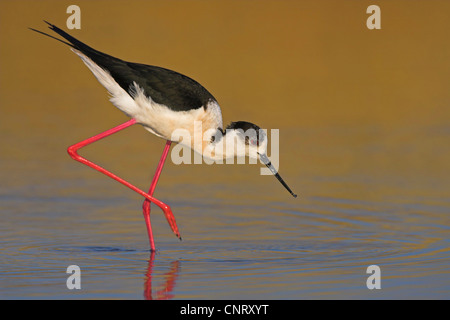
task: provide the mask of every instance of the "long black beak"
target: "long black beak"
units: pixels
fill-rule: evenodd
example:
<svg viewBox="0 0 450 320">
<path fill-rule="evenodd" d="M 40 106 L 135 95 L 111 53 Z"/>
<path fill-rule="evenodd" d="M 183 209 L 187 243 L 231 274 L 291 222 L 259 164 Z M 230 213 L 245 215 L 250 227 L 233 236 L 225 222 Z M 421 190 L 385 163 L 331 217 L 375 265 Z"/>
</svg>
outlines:
<svg viewBox="0 0 450 320">
<path fill-rule="evenodd" d="M 298 195 L 294 194 L 287 184 L 284 181 L 278 173 L 274 166 L 271 163 L 268 157 L 264 154 L 259 154 L 260 156 L 261 161 L 267 166 L 274 175 L 280 182 L 289 192 L 292 196 L 296 198 L 297 196 Z"/>
</svg>

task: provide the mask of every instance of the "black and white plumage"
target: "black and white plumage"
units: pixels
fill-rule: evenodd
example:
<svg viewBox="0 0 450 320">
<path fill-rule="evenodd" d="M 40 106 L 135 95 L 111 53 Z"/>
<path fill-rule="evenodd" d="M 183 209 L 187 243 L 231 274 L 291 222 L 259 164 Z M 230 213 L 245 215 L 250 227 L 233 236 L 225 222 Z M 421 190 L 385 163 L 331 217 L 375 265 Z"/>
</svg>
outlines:
<svg viewBox="0 0 450 320">
<path fill-rule="evenodd" d="M 194 80 L 177 72 L 164 68 L 137 63 L 127 62 L 96 50 L 73 37 L 53 24 L 46 22 L 51 30 L 63 37 L 66 41 L 57 38 L 35 29 L 32 30 L 53 38 L 70 46 L 72 51 L 78 55 L 98 80 L 107 90 L 111 95 L 110 100 L 115 106 L 142 125 L 149 131 L 162 138 L 183 144 L 206 157 L 216 160 L 239 156 L 246 156 L 258 158 L 266 165 L 291 194 L 295 196 L 279 175 L 266 156 L 267 139 L 263 131 L 258 126 L 244 121 L 232 122 L 224 131 L 221 110 L 217 100 L 204 87 Z M 173 131 L 182 129 L 189 133 L 190 139 L 174 139 Z M 232 141 L 235 145 L 231 150 L 226 148 L 227 141 Z M 200 134 L 201 139 L 194 139 L 196 134 Z"/>
</svg>

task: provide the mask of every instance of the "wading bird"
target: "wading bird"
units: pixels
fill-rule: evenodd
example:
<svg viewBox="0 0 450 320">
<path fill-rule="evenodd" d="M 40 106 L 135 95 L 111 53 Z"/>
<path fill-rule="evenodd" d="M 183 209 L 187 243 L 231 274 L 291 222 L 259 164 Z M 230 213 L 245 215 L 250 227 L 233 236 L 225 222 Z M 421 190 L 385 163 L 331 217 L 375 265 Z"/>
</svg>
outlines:
<svg viewBox="0 0 450 320">
<path fill-rule="evenodd" d="M 171 209 L 168 205 L 152 196 L 170 148 L 172 141 L 186 144 L 196 152 L 215 160 L 239 156 L 259 157 L 292 196 L 296 197 L 266 156 L 267 138 L 263 131 L 256 125 L 245 121 L 232 122 L 224 131 L 221 110 L 216 100 L 206 89 L 193 79 L 179 73 L 160 67 L 128 62 L 122 60 L 93 49 L 54 25 L 45 21 L 53 31 L 63 37 L 66 41 L 30 27 L 30 29 L 59 41 L 71 47 L 72 51 L 78 55 L 99 81 L 111 95 L 110 102 L 132 119 L 125 123 L 68 147 L 68 154 L 76 160 L 118 181 L 144 197 L 143 209 L 151 250 L 155 252 L 155 247 L 150 220 L 150 203 L 154 203 L 162 209 L 173 232 L 181 240 L 177 225 Z M 135 124 L 141 124 L 145 129 L 167 141 L 148 193 L 144 192 L 128 182 L 76 153 L 81 148 Z M 172 133 L 179 129 L 187 130 L 193 138 L 196 128 L 195 123 L 201 123 L 201 141 L 176 141 L 172 140 Z M 231 151 L 223 146 L 230 140 L 237 142 Z"/>
</svg>

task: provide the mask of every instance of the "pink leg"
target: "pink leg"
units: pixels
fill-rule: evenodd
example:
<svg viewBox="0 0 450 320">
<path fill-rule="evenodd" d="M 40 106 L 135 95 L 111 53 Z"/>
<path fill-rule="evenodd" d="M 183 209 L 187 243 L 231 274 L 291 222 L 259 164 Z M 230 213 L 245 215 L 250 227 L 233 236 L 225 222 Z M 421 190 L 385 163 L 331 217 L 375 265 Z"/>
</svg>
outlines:
<svg viewBox="0 0 450 320">
<path fill-rule="evenodd" d="M 156 171 L 151 184 L 148 194 L 152 196 L 161 173 L 166 159 L 171 145 L 171 141 L 169 139 L 166 143 L 163 153 L 161 157 Z M 147 228 L 150 244 L 151 250 L 154 251 L 155 249 L 150 219 L 151 203 L 148 199 L 145 199 L 143 205 L 143 213 Z"/>
<path fill-rule="evenodd" d="M 172 230 L 179 239 L 180 237 L 177 225 L 174 217 L 170 207 L 152 196 L 139 189 L 133 185 L 121 178 L 92 162 L 81 156 L 76 152 L 83 147 L 113 134 L 130 126 L 136 123 L 136 119 L 132 119 L 118 126 L 92 137 L 82 141 L 69 147 L 67 151 L 72 158 L 102 173 L 123 184 L 144 197 L 148 200 L 154 203 L 162 209 L 170 226 Z M 150 243 L 152 243 L 154 239 L 150 238 Z M 151 249 L 154 250 L 154 247 Z"/>
</svg>

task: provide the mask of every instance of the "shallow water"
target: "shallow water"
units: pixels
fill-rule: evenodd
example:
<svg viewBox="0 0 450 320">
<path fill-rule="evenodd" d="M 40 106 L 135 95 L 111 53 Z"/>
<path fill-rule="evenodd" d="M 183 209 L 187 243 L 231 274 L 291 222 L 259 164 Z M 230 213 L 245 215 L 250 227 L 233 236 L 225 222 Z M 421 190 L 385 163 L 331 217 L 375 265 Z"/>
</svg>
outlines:
<svg viewBox="0 0 450 320">
<path fill-rule="evenodd" d="M 228 299 L 371 298 L 448 298 L 449 226 L 448 214 L 450 202 L 439 195 L 440 190 L 448 190 L 448 179 L 430 181 L 418 175 L 414 184 L 406 182 L 408 168 L 391 171 L 390 165 L 380 165 L 381 160 L 365 170 L 353 168 L 343 177 L 312 169 L 306 175 L 295 170 L 296 165 L 280 167 L 288 181 L 300 196 L 294 200 L 272 177 L 255 175 L 256 166 L 200 166 L 191 172 L 188 166 L 175 166 L 169 163 L 163 172 L 156 194 L 169 203 L 173 209 L 183 238 L 182 243 L 174 237 L 160 211 L 153 207 L 152 221 L 158 250 L 153 258 L 149 254 L 144 223 L 140 211 L 141 199 L 118 184 L 66 158 L 49 179 L 40 171 L 27 171 L 27 179 L 38 181 L 31 185 L 16 186 L 15 192 L 2 188 L 1 211 L 4 215 L 0 245 L 2 254 L 0 295 L 4 298 L 81 298 Z M 65 287 L 66 269 L 71 264 L 79 265 L 82 273 L 82 290 L 72 292 Z M 382 290 L 371 291 L 366 288 L 367 267 L 373 264 L 380 266 L 382 273 Z M 140 167 L 127 157 L 131 169 L 126 171 L 131 180 L 140 180 Z M 315 167 L 319 169 L 324 150 L 309 149 L 309 157 L 316 158 Z M 339 137 L 334 129 L 336 139 L 330 149 L 337 148 L 336 141 L 346 141 L 347 133 Z M 370 149 L 378 150 L 372 155 L 389 154 L 388 150 L 365 145 Z M 207 179 L 200 173 L 202 169 L 213 178 Z M 226 176 L 228 170 L 234 173 L 236 180 Z M 303 160 L 299 160 L 300 168 L 304 168 Z M 104 162 L 122 161 L 115 158 Z M 370 177 L 373 169 L 378 175 Z"/>
<path fill-rule="evenodd" d="M 384 32 L 385 40 L 360 34 L 350 20 L 337 29 L 323 20 L 308 19 L 343 7 L 323 9 L 312 2 L 266 2 L 264 9 L 247 3 L 228 25 L 211 20 L 208 32 L 218 37 L 209 44 L 212 54 L 198 61 L 193 57 L 203 52 L 203 47 L 185 46 L 188 40 L 202 42 L 202 19 L 195 19 L 195 11 L 215 8 L 224 19 L 236 10 L 237 2 L 218 2 L 205 6 L 195 1 L 185 4 L 194 15 L 186 24 L 187 29 L 161 27 L 162 34 L 142 46 L 171 45 L 191 53 L 189 61 L 177 61 L 177 49 L 166 56 L 155 51 L 155 63 L 184 71 L 207 85 L 221 103 L 225 119 L 250 119 L 266 128 L 280 128 L 280 173 L 299 198 L 293 199 L 273 177 L 259 175 L 260 165 L 175 165 L 168 160 L 154 195 L 172 206 L 183 240 L 179 241 L 172 233 L 158 207 L 152 206 L 152 224 L 158 251 L 151 256 L 141 209 L 142 198 L 123 186 L 70 159 L 66 153 L 67 146 L 128 120 L 108 102 L 105 92 L 76 57 L 49 40 L 26 34 L 13 37 L 2 27 L 1 67 L 0 101 L 3 114 L 1 119 L 0 196 L 0 299 L 390 299 L 450 298 L 449 262 L 450 196 L 450 132 L 448 123 L 450 95 L 445 84 L 450 83 L 448 60 L 439 60 L 442 42 L 438 35 L 432 38 L 425 31 L 407 39 L 404 27 L 412 28 L 423 8 L 416 3 L 407 19 L 398 21 Z M 147 189 L 165 143 L 136 125 L 79 152 L 142 188 Z M 140 47 L 123 48 L 107 44 L 114 39 L 100 37 L 93 25 L 108 25 L 108 17 L 123 9 L 119 2 L 110 6 L 80 1 L 87 15 L 80 37 L 103 50 L 128 57 Z M 56 3 L 42 1 L 38 8 L 30 1 L 2 3 L 0 24 L 12 23 L 19 28 L 42 26 L 40 19 L 63 21 L 58 15 L 47 17 Z M 366 268 L 372 264 L 381 267 L 381 290 L 368 290 Z M 67 266 L 80 266 L 82 290 L 67 290 Z M 390 44 L 390 53 L 360 49 L 372 41 Z M 263 42 L 260 36 L 267 15 L 278 21 Z M 446 17 L 437 16 L 422 27 L 431 32 L 439 29 Z M 285 40 L 285 27 L 309 45 L 304 46 Z M 26 13 L 27 19 L 2 14 L 11 8 Z M 172 12 L 170 6 L 157 1 L 160 17 Z M 90 12 L 102 8 L 109 13 L 89 21 Z M 356 79 L 366 71 L 375 77 L 370 84 Z M 405 56 L 425 40 L 430 48 Z M 351 17 L 360 10 L 345 6 L 341 15 Z M 233 44 L 219 41 L 229 33 L 235 36 Z M 402 76 L 415 65 L 422 73 Z M 345 40 L 358 42 L 361 47 L 347 48 Z M 115 30 L 118 37 L 129 37 L 122 27 Z M 266 84 L 261 72 L 275 76 Z M 135 56 L 134 60 L 149 61 L 148 56 Z M 441 2 L 433 13 L 445 11 Z M 398 13 L 405 8 L 386 5 Z M 241 70 L 239 80 L 230 70 Z M 340 48 L 330 57 L 329 48 Z M 7 61 L 21 61 L 20 68 Z M 316 39 L 321 30 L 327 35 Z M 205 66 L 219 66 L 211 71 Z M 265 44 L 276 43 L 276 49 Z M 243 45 L 249 52 L 243 55 Z"/>
</svg>

